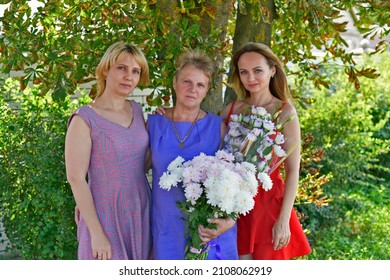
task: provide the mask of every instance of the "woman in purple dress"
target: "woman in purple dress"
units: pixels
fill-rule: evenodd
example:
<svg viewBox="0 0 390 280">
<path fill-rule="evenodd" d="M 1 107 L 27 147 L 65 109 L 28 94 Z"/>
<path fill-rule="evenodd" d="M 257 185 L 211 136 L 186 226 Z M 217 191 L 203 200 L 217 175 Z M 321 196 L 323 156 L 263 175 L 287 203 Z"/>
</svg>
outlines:
<svg viewBox="0 0 390 280">
<path fill-rule="evenodd" d="M 149 70 L 147 62 L 143 54 L 135 45 L 118 42 L 108 48 L 96 70 L 98 90 L 97 96 L 91 104 L 81 107 L 73 113 L 69 120 L 65 146 L 65 155 L 67 178 L 70 184 L 81 218 L 77 221 L 78 227 L 78 259 L 149 259 L 151 250 L 150 208 L 151 193 L 145 173 L 145 156 L 148 150 L 149 140 L 141 108 L 139 104 L 126 98 L 140 84 L 146 85 L 149 81 Z"/>
<path fill-rule="evenodd" d="M 148 127 L 153 166 L 152 171 L 153 178 L 152 197 L 152 222 L 153 246 L 155 259 L 184 259 L 186 242 L 185 233 L 185 224 L 183 217 L 175 202 L 185 199 L 182 188 L 173 188 L 169 192 L 159 187 L 159 179 L 171 161 L 180 155 L 186 160 L 190 160 L 201 153 L 212 156 L 221 147 L 226 127 L 221 117 L 204 111 L 199 107 L 209 89 L 211 79 L 214 73 L 214 65 L 208 56 L 196 51 L 189 51 L 179 58 L 177 65 L 177 71 L 172 84 L 176 94 L 176 103 L 174 107 L 165 109 L 163 115 L 157 114 L 148 116 Z M 213 219 L 212 223 L 216 224 L 218 230 L 208 229 L 199 224 L 199 236 L 204 243 L 209 242 L 208 259 L 238 259 L 236 240 L 236 229 L 235 222 L 230 218 L 226 219 Z"/>
</svg>

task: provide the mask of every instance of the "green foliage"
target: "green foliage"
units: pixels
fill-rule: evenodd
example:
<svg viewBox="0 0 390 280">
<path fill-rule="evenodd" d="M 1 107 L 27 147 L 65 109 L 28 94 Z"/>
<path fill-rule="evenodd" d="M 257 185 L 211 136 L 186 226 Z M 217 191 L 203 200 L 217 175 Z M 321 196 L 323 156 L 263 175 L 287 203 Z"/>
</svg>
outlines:
<svg viewBox="0 0 390 280">
<path fill-rule="evenodd" d="M 390 208 L 389 197 L 383 187 L 376 189 L 360 186 L 350 190 L 344 190 L 344 192 L 338 192 L 330 206 L 322 209 L 322 222 L 318 223 L 316 229 L 310 236 L 310 240 L 313 250 L 312 254 L 307 257 L 315 260 L 322 259 L 361 260 L 388 260 L 390 257 L 390 237 L 388 233 L 390 232 Z"/>
<path fill-rule="evenodd" d="M 18 251 L 23 259 L 75 259 L 77 248 L 76 232 L 73 217 L 74 202 L 71 190 L 66 180 L 63 154 L 65 133 L 69 115 L 78 104 L 67 99 L 62 102 L 54 102 L 50 96 L 39 96 L 40 91 L 28 88 L 23 92 L 19 92 L 17 82 L 8 79 L 2 87 L 2 92 L 9 92 L 9 95 L 0 95 L 1 112 L 0 139 L 0 212 L 7 236 L 13 246 L 10 251 Z"/>
<path fill-rule="evenodd" d="M 306 169 L 315 171 L 318 176 L 327 176 L 331 179 L 323 189 L 324 193 L 332 202 L 326 207 L 317 207 L 313 204 L 299 203 L 298 209 L 307 219 L 303 220 L 304 227 L 310 231 L 309 240 L 313 249 L 313 253 L 307 257 L 311 259 L 390 259 L 390 254 L 388 233 L 390 229 L 390 182 L 388 162 L 390 161 L 389 154 L 389 112 L 390 90 L 387 86 L 390 77 L 390 53 L 362 58 L 361 64 L 379 69 L 381 76 L 374 82 L 362 78 L 360 89 L 354 89 L 344 77 L 340 69 L 322 69 L 323 73 L 333 79 L 329 89 L 317 90 L 306 84 L 307 99 L 312 103 L 306 108 L 301 108 L 300 117 L 302 129 L 307 134 L 312 136 L 312 149 L 318 149 L 318 156 L 323 160 L 310 162 Z M 303 198 L 300 193 L 298 202 Z"/>
<path fill-rule="evenodd" d="M 329 89 L 316 90 L 307 88 L 311 93 L 310 98 L 312 103 L 306 110 L 302 111 L 301 118 L 302 129 L 314 136 L 314 147 L 325 149 L 325 154 L 322 169 L 323 173 L 330 173 L 334 174 L 333 184 L 345 186 L 363 185 L 367 184 L 375 186 L 380 182 L 385 183 L 389 181 L 389 169 L 380 163 L 380 158 L 389 156 L 389 139 L 385 137 L 388 132 L 389 120 L 390 115 L 389 110 L 390 90 L 387 86 L 390 71 L 388 66 L 382 62 L 386 57 L 389 62 L 389 54 L 377 56 L 367 62 L 374 63 L 381 71 L 381 76 L 373 83 L 363 79 L 361 88 L 357 90 L 350 85 L 339 69 L 322 69 L 326 74 L 333 78 L 333 83 Z M 384 179 L 378 176 L 379 170 L 385 174 Z"/>
<path fill-rule="evenodd" d="M 36 13 L 32 12 L 27 0 L 6 0 L 1 3 L 10 4 L 1 18 L 0 57 L 1 71 L 7 74 L 11 71 L 21 71 L 20 81 L 22 90 L 30 81 L 39 86 L 43 94 L 51 94 L 55 100 L 61 101 L 69 94 L 74 94 L 77 85 L 92 81 L 95 68 L 100 58 L 109 45 L 116 41 L 125 41 L 135 43 L 143 49 L 150 64 L 151 71 L 152 91 L 148 99 L 149 105 L 159 105 L 170 101 L 172 74 L 174 70 L 174 60 L 185 48 L 199 48 L 213 56 L 220 67 L 231 57 L 231 50 L 239 48 L 244 43 L 255 38 L 272 38 L 272 48 L 285 64 L 290 63 L 300 66 L 296 77 L 301 83 L 310 78 L 316 86 L 329 86 L 330 80 L 317 70 L 324 64 L 342 62 L 351 81 L 359 88 L 359 76 L 376 77 L 377 73 L 368 67 L 357 69 L 352 55 L 345 50 L 347 44 L 341 35 L 346 30 L 347 22 L 340 22 L 341 11 L 350 11 L 356 18 L 354 23 L 362 34 L 382 38 L 389 33 L 388 21 L 390 9 L 386 9 L 385 1 L 303 1 L 256 1 L 252 0 L 238 1 L 201 0 L 181 1 L 172 0 L 160 1 L 122 1 L 118 0 L 102 1 L 41 1 Z M 215 95 L 208 95 L 205 99 L 218 100 L 207 107 L 210 112 L 218 112 L 223 103 L 222 94 L 223 75 L 225 70 L 221 69 L 216 80 Z M 249 19 L 235 29 L 235 21 L 240 15 Z M 259 21 L 269 23 L 273 27 L 266 30 L 256 27 Z M 320 59 L 313 54 L 313 45 L 326 54 Z M 379 44 L 376 51 L 381 51 L 387 48 L 384 44 Z M 299 86 L 294 94 L 300 95 Z M 236 37 L 235 31 L 241 35 Z M 231 41 L 238 37 L 237 42 Z"/>
</svg>

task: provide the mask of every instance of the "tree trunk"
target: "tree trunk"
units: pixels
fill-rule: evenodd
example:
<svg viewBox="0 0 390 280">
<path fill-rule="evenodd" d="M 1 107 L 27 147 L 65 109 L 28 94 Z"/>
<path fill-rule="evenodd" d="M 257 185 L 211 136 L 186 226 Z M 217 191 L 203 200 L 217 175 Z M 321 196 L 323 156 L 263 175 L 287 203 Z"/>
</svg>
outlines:
<svg viewBox="0 0 390 280">
<path fill-rule="evenodd" d="M 197 14 L 201 16 L 200 21 L 202 37 L 207 43 L 209 40 L 211 34 L 216 31 L 219 33 L 218 38 L 220 42 L 225 42 L 226 39 L 229 15 L 235 1 L 208 0 L 198 6 L 202 10 Z M 218 71 L 214 79 L 213 84 L 202 104 L 202 109 L 209 112 L 215 113 L 219 113 L 223 107 L 222 84 L 223 86 L 223 71 L 221 71 L 223 67 L 224 58 L 221 52 L 224 50 L 222 49 L 210 55 L 211 57 L 216 64 Z"/>
</svg>

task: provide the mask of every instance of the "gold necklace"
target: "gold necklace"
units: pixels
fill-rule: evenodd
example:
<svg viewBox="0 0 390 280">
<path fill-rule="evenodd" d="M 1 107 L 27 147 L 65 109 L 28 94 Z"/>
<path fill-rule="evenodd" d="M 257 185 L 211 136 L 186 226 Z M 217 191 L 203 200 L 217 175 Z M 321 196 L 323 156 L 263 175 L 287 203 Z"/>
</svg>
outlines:
<svg viewBox="0 0 390 280">
<path fill-rule="evenodd" d="M 184 139 L 181 139 L 178 133 L 174 120 L 174 109 L 176 108 L 173 108 L 172 111 L 172 124 L 174 132 L 179 142 L 179 146 L 180 148 L 184 148 L 184 143 L 190 134 L 193 129 L 198 118 L 200 113 L 200 110 L 199 110 L 197 115 L 190 128 L 183 138 Z"/>
</svg>

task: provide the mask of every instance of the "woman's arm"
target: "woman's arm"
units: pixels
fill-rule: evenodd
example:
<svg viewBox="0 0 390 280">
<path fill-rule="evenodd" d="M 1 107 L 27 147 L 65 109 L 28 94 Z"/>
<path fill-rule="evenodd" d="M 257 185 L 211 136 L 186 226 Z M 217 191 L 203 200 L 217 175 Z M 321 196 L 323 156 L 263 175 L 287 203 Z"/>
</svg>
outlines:
<svg viewBox="0 0 390 280">
<path fill-rule="evenodd" d="M 67 179 L 70 185 L 78 208 L 82 216 L 85 221 L 91 236 L 91 240 L 93 253 L 93 257 L 99 259 L 111 259 L 112 255 L 111 246 L 104 232 L 97 215 L 93 199 L 89 186 L 86 180 L 86 176 L 89 164 L 91 152 L 91 146 L 90 129 L 81 117 L 75 115 L 70 124 L 67 133 L 65 143 L 65 158 Z"/>
<path fill-rule="evenodd" d="M 273 228 L 273 241 L 275 250 L 280 249 L 289 243 L 291 234 L 289 224 L 291 213 L 297 193 L 299 180 L 300 152 L 301 140 L 300 127 L 298 117 L 294 107 L 289 104 L 285 104 L 281 116 L 283 121 L 287 120 L 290 115 L 294 116 L 292 120 L 290 120 L 286 123 L 282 132 L 284 134 L 286 141 L 283 147 L 287 153 L 291 150 L 291 152 L 284 162 L 285 166 L 285 187 L 282 206 L 279 216 L 277 219 Z"/>
</svg>

